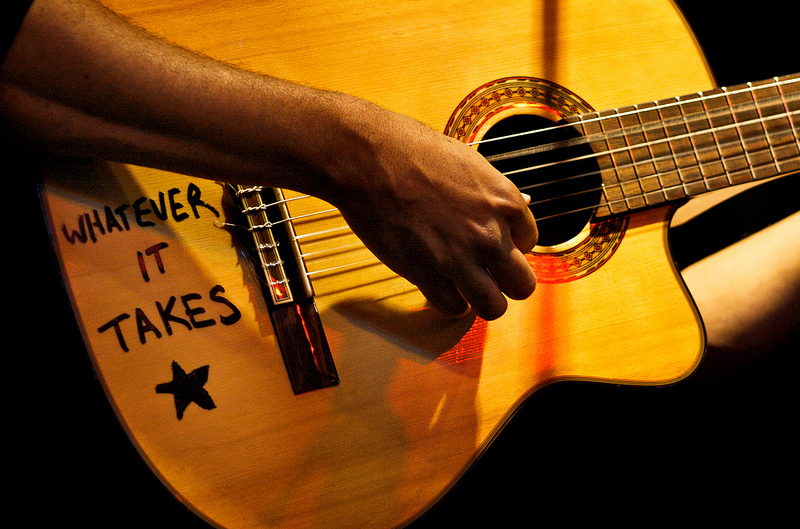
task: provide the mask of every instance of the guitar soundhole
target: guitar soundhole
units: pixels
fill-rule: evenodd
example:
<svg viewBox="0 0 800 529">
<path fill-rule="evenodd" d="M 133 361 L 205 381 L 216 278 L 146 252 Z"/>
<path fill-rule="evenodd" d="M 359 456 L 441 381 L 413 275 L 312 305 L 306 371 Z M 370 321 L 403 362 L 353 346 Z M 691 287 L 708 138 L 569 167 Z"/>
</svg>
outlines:
<svg viewBox="0 0 800 529">
<path fill-rule="evenodd" d="M 510 178 L 519 189 L 531 196 L 531 210 L 537 220 L 539 231 L 539 246 L 554 246 L 574 238 L 586 227 L 601 196 L 601 182 L 599 170 L 588 143 L 572 141 L 581 136 L 575 128 L 536 115 L 518 114 L 501 120 L 486 133 L 478 151 L 487 158 L 524 149 L 535 148 L 532 153 L 492 161 L 493 166 Z M 495 138 L 504 138 L 494 141 L 484 141 Z M 520 134 L 536 130 L 534 134 Z"/>
</svg>

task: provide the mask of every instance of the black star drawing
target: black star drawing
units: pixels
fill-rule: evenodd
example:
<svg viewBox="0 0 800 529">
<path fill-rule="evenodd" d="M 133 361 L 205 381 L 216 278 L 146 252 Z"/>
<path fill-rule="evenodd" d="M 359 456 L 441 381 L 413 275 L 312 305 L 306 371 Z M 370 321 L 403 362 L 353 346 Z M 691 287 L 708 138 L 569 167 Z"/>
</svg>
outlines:
<svg viewBox="0 0 800 529">
<path fill-rule="evenodd" d="M 173 394 L 178 420 L 182 419 L 185 410 L 191 402 L 194 402 L 203 409 L 210 410 L 216 407 L 216 406 L 209 394 L 203 387 L 208 379 L 209 366 L 207 365 L 196 369 L 187 375 L 177 362 L 173 361 L 172 366 L 173 381 L 166 383 L 156 385 L 156 393 L 169 393 Z"/>
</svg>

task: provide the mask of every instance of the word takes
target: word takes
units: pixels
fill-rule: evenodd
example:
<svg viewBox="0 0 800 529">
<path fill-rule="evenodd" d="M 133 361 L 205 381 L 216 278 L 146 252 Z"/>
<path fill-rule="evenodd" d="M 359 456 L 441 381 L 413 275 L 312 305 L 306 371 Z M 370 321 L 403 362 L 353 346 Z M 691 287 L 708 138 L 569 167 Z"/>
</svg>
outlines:
<svg viewBox="0 0 800 529">
<path fill-rule="evenodd" d="M 235 324 L 241 317 L 241 312 L 232 302 L 222 295 L 225 291 L 222 286 L 216 285 L 210 289 L 207 301 L 199 293 L 189 293 L 178 297 L 172 296 L 164 303 L 155 301 L 155 312 L 151 311 L 150 316 L 141 308 L 135 308 L 132 322 L 130 322 L 131 314 L 124 312 L 101 325 L 97 330 L 100 334 L 113 329 L 116 335 L 120 348 L 125 352 L 130 351 L 125 337 L 131 333 L 131 323 L 140 343 L 145 346 L 149 335 L 160 339 L 164 333 L 170 336 L 174 333 L 173 325 L 185 327 L 189 331 L 213 326 L 218 323 L 228 326 Z M 214 318 L 206 310 L 209 306 L 225 310 L 220 315 L 219 311 Z"/>
<path fill-rule="evenodd" d="M 120 232 L 129 231 L 133 225 L 145 228 L 156 226 L 156 221 L 164 222 L 170 219 L 178 223 L 191 218 L 200 219 L 202 209 L 209 211 L 216 217 L 221 216 L 217 209 L 203 201 L 201 190 L 196 184 L 189 182 L 185 194 L 177 187 L 158 193 L 158 199 L 140 197 L 131 204 L 124 203 L 115 207 L 107 205 L 100 210 L 96 209 L 78 215 L 75 227 L 68 227 L 66 223 L 62 224 L 61 230 L 65 239 L 71 244 L 92 242 L 96 244 L 99 236 Z"/>
</svg>

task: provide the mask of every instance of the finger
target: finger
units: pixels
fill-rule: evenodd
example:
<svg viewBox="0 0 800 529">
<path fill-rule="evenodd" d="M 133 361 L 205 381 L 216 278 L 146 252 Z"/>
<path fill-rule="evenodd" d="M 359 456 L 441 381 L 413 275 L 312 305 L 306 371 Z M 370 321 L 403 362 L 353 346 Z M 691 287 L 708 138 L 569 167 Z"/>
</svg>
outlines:
<svg viewBox="0 0 800 529">
<path fill-rule="evenodd" d="M 535 289 L 536 285 L 536 277 L 534 272 L 524 255 L 518 248 L 514 247 L 510 251 L 507 257 L 502 260 L 498 259 L 493 265 L 489 267 L 489 271 L 502 292 L 510 298 L 516 300 L 520 300 L 525 299 L 531 295 Z"/>
<path fill-rule="evenodd" d="M 474 266 L 455 281 L 456 286 L 464 296 L 466 300 L 480 317 L 487 321 L 497 319 L 505 313 L 508 303 L 500 288 L 491 275 L 487 270 L 478 266 Z"/>
<path fill-rule="evenodd" d="M 511 236 L 515 246 L 523 253 L 528 253 L 534 248 L 538 240 L 538 228 L 534 217 L 529 207 L 526 206 L 519 209 L 518 213 L 510 219 Z"/>
<path fill-rule="evenodd" d="M 431 276 L 415 283 L 417 287 L 434 309 L 448 316 L 455 317 L 459 317 L 470 311 L 470 305 L 452 281 L 442 277 Z"/>
</svg>

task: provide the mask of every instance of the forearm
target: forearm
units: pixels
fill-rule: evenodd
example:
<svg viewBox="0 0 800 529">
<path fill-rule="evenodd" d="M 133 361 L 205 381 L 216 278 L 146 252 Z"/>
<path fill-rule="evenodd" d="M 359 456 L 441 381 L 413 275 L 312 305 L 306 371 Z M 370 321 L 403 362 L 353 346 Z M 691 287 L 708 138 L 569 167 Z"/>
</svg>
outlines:
<svg viewBox="0 0 800 529">
<path fill-rule="evenodd" d="M 703 318 L 707 330 L 710 355 L 720 355 L 717 359 L 727 365 L 745 365 L 750 360 L 774 349 L 800 330 L 800 244 L 797 239 L 800 232 L 800 212 L 795 214 L 737 243 L 690 266 L 682 274 Z"/>
<path fill-rule="evenodd" d="M 138 164 L 223 181 L 283 187 L 315 195 L 337 206 L 353 230 L 382 262 L 413 283 L 438 307 L 449 313 L 462 314 L 467 300 L 486 320 L 500 316 L 508 305 L 503 293 L 518 300 L 531 294 L 536 281 L 524 255 L 538 239 L 535 222 L 520 191 L 470 147 L 409 119 L 347 95 L 320 91 L 244 71 L 169 45 L 131 26 L 91 0 L 35 0 L 0 73 L 0 119 L 6 139 L 37 150 Z"/>
<path fill-rule="evenodd" d="M 33 148 L 74 155 L 111 159 L 213 178 L 263 183 L 322 193 L 330 182 L 324 180 L 337 173 L 336 162 L 356 155 L 360 139 L 352 116 L 373 110 L 368 103 L 339 94 L 321 92 L 237 69 L 152 38 L 92 2 L 39 0 L 35 2 L 2 69 L 3 128 L 18 141 Z"/>
</svg>

